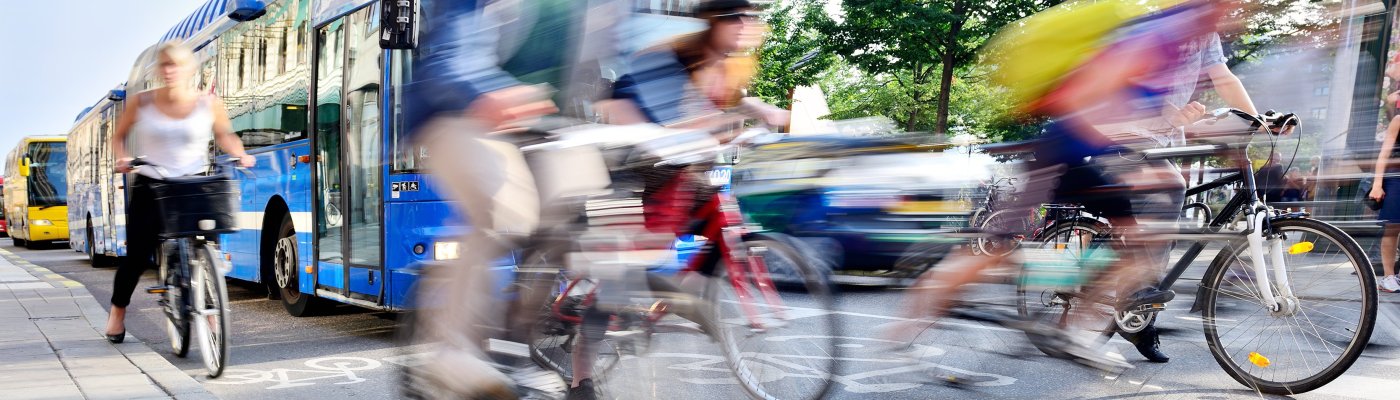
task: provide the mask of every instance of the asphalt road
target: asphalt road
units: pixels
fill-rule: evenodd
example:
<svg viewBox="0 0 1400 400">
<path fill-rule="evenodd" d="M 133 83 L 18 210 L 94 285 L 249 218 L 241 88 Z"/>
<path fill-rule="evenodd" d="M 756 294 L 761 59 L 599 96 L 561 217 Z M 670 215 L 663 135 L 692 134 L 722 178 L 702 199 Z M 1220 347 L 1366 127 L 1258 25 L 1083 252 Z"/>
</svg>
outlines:
<svg viewBox="0 0 1400 400">
<path fill-rule="evenodd" d="M 1027 343 L 1022 333 L 978 322 L 950 321 L 920 338 L 917 367 L 882 350 L 886 343 L 873 339 L 885 324 L 896 322 L 901 291 L 846 285 L 838 298 L 837 313 L 845 362 L 829 397 L 839 399 L 995 398 L 1208 399 L 1261 397 L 1228 377 L 1210 356 L 1198 317 L 1176 308 L 1166 311 L 1158 324 L 1165 332 L 1162 345 L 1173 360 L 1167 364 L 1145 363 L 1127 343 L 1118 338 L 1112 342 L 1137 367 L 1120 374 L 1106 374 L 1071 362 L 1045 357 Z M 231 361 L 225 377 L 207 380 L 197 359 L 178 359 L 169 354 L 163 319 L 153 297 L 138 290 L 127 323 L 128 330 L 224 399 L 392 398 L 398 395 L 396 366 L 416 359 L 414 350 L 397 348 L 394 339 L 395 315 L 342 306 L 323 316 L 297 318 L 286 315 L 279 302 L 269 301 L 261 288 L 234 282 L 229 285 L 232 304 Z M 741 398 L 745 395 L 723 365 L 714 346 L 703 337 L 678 328 L 676 333 L 655 334 L 649 358 L 624 357 L 611 375 L 620 398 L 655 399 L 690 398 Z M 1306 399 L 1390 399 L 1400 392 L 1400 295 L 1383 294 L 1380 315 L 1371 345 L 1349 372 L 1327 387 L 1295 398 Z M 28 250 L 7 245 L 8 250 L 86 286 L 106 306 L 114 268 L 89 268 L 83 255 L 67 249 Z M 1180 294 L 1174 304 L 1189 304 L 1196 281 L 1184 280 L 1176 286 Z M 962 384 L 952 385 L 937 377 L 955 375 Z M 139 287 L 154 285 L 154 273 L 148 273 Z M 989 301 L 1004 301 L 991 295 Z M 793 374 L 784 379 L 802 379 Z"/>
</svg>

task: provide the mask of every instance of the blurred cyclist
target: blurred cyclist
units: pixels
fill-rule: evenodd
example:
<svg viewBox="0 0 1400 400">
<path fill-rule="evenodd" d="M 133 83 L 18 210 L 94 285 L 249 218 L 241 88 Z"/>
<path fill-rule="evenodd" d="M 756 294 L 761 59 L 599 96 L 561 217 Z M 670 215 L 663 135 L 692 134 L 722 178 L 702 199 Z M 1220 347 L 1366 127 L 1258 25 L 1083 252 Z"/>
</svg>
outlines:
<svg viewBox="0 0 1400 400">
<path fill-rule="evenodd" d="M 709 0 L 697 4 L 693 10 L 695 16 L 706 21 L 708 28 L 638 52 L 628 62 L 629 72 L 620 77 L 614 86 L 613 99 L 596 103 L 595 108 L 603 122 L 614 124 L 653 123 L 675 128 L 707 129 L 733 127 L 722 134 L 729 134 L 741 128 L 746 118 L 757 118 L 771 125 L 782 126 L 788 123 L 788 111 L 742 96 L 755 71 L 752 57 L 744 53 L 760 44 L 764 30 L 752 5 L 748 0 Z M 705 191 L 687 168 L 655 167 L 645 173 L 644 211 L 647 229 L 661 233 L 685 233 L 694 210 L 706 204 L 695 202 L 707 198 Z M 579 334 L 581 339 L 572 354 L 575 388 L 591 388 L 592 363 L 596 357 L 596 344 L 603 335 L 609 315 L 594 309 L 586 312 Z M 653 292 L 681 293 L 674 283 L 656 276 L 647 276 L 647 283 Z M 709 324 L 699 312 L 675 306 L 669 311 L 709 329 Z M 720 257 L 708 246 L 696 256 L 706 258 L 702 273 L 710 273 Z M 569 399 L 591 399 L 591 393 L 571 389 Z M 700 279 L 686 279 L 683 284 L 689 288 L 699 283 Z"/>
<path fill-rule="evenodd" d="M 1219 34 L 1213 30 L 1184 40 L 1176 50 L 1173 64 L 1143 81 L 1140 85 L 1158 90 L 1160 105 L 1148 105 L 1142 111 L 1160 108 L 1160 116 L 1150 112 L 1130 113 L 1135 118 L 1124 118 L 1095 128 L 1109 134 L 1126 133 L 1134 136 L 1119 141 L 1138 141 L 1137 146 L 1146 148 L 1180 146 L 1186 143 L 1185 127 L 1203 117 L 1207 108 L 1200 103 L 1192 100 L 1203 75 L 1227 106 L 1255 115 L 1259 114 L 1242 82 L 1227 66 Z M 1185 202 L 1187 183 L 1175 162 L 1168 160 L 1145 161 L 1135 167 L 1144 167 L 1161 179 L 1161 189 L 1147 196 L 1134 196 L 1134 206 L 1138 218 L 1160 223 L 1176 223 Z M 1154 362 L 1166 362 L 1171 359 L 1160 350 L 1159 335 L 1153 318 L 1147 327 L 1135 334 L 1123 334 L 1136 348 L 1143 357 Z M 1149 254 L 1151 265 L 1163 272 L 1170 263 L 1170 246 L 1156 246 Z M 1215 13 L 1224 13 L 1231 10 L 1232 2 L 1215 2 Z M 1128 32 L 1147 32 L 1156 28 L 1146 24 Z"/>
<path fill-rule="evenodd" d="M 1129 191 L 1180 191 L 1180 176 L 1146 168 L 1130 181 L 1110 172 L 1091 158 L 1111 153 L 1115 147 L 1138 143 L 1137 135 L 1111 135 L 1095 127 L 1163 117 L 1170 108 L 1164 97 L 1180 64 L 1192 61 L 1181 54 L 1189 42 L 1213 33 L 1226 8 L 1217 2 L 1193 1 L 1132 22 L 1116 31 L 1112 42 L 1082 65 L 1059 80 L 1054 90 L 1023 107 L 1031 114 L 1054 118 L 1044 137 L 1036 143 L 1035 160 L 1027 167 L 1029 177 L 1019 207 L 1030 209 L 1044 203 L 1076 203 L 1110 220 L 1114 227 L 1129 235 L 1138 224 Z M 957 254 L 945 260 L 916 282 L 905 303 L 911 318 L 941 313 L 964 285 L 975 281 L 983 270 L 1005 261 L 1005 257 L 981 257 Z M 1116 263 L 1089 283 L 1086 298 L 1109 298 L 1109 293 L 1118 293 L 1115 308 L 1124 309 L 1139 305 L 1170 301 L 1174 293 L 1146 287 L 1148 269 L 1141 267 L 1148 255 L 1130 248 Z M 1098 332 L 1074 327 L 1094 318 L 1091 307 L 1074 307 L 1063 350 L 1084 362 L 1101 367 L 1131 368 L 1119 355 L 1097 349 Z M 902 324 L 885 332 L 888 339 L 909 342 L 923 324 Z M 1186 108 L 1192 114 L 1205 111 L 1198 104 Z M 1182 119 L 1181 126 L 1195 119 L 1187 114 Z"/>
<path fill-rule="evenodd" d="M 426 0 L 421 3 L 420 43 L 414 54 L 412 81 L 405 85 L 404 125 L 426 156 L 424 162 L 444 194 L 472 227 L 461 242 L 461 258 L 448 267 L 430 271 L 417 289 L 420 317 L 415 319 L 414 340 L 433 344 L 426 363 L 409 371 L 411 389 L 423 389 L 425 397 L 513 399 L 522 388 L 561 384 L 556 376 L 530 364 L 503 374 L 485 360 L 484 342 L 501 316 L 488 267 L 511 251 L 523 248 L 540 227 L 554 226 L 570 217 L 551 197 L 549 188 L 536 186 L 539 181 L 517 146 L 520 140 L 510 125 L 561 111 L 566 115 L 581 116 L 581 110 L 598 97 L 600 61 L 615 56 L 613 26 L 629 10 L 624 0 Z M 532 385 L 522 384 L 525 378 L 542 380 Z M 513 313 L 529 318 L 534 312 Z"/>
</svg>

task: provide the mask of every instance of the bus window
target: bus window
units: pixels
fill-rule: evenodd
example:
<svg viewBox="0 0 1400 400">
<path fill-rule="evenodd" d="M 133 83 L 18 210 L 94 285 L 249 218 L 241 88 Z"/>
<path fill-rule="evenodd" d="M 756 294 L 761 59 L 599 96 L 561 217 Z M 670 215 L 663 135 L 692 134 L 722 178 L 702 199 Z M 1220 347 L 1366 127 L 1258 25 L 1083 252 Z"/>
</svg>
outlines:
<svg viewBox="0 0 1400 400">
<path fill-rule="evenodd" d="M 30 144 L 29 149 L 30 165 L 29 188 L 29 206 L 33 207 L 58 206 L 64 206 L 67 202 L 67 161 L 66 144 L 62 142 L 36 142 Z"/>
</svg>

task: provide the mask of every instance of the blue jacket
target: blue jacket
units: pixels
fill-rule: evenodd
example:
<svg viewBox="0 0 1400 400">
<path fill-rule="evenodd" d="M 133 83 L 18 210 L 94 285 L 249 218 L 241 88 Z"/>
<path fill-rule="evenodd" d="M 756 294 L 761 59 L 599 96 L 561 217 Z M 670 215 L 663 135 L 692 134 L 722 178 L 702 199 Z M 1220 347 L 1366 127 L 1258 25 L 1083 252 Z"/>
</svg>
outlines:
<svg viewBox="0 0 1400 400">
<path fill-rule="evenodd" d="M 499 24 L 486 22 L 482 10 L 488 0 L 423 0 L 420 4 L 421 15 L 418 47 L 415 51 L 412 69 L 412 80 L 403 86 L 404 107 L 402 116 L 405 130 L 416 135 L 417 128 L 438 113 L 460 113 L 481 94 L 517 85 L 519 81 L 501 69 L 497 54 L 500 37 Z"/>
</svg>

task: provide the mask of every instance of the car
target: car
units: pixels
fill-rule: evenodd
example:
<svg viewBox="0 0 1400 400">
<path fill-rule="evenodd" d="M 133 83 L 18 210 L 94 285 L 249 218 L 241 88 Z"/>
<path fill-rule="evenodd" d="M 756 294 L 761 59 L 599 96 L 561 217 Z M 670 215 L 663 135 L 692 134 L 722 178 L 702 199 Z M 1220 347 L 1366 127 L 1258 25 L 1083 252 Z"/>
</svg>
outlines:
<svg viewBox="0 0 1400 400">
<path fill-rule="evenodd" d="M 916 244 L 946 244 L 948 250 L 967 241 L 937 235 L 967 226 L 970 213 L 996 163 L 991 157 L 949 144 L 931 143 L 928 135 L 889 137 L 850 136 L 820 136 L 794 137 L 754 147 L 742 155 L 731 171 L 731 191 L 738 199 L 745 217 L 763 228 L 801 238 L 818 250 L 818 256 L 833 266 L 833 270 L 849 274 L 894 273 L 896 261 Z"/>
</svg>

